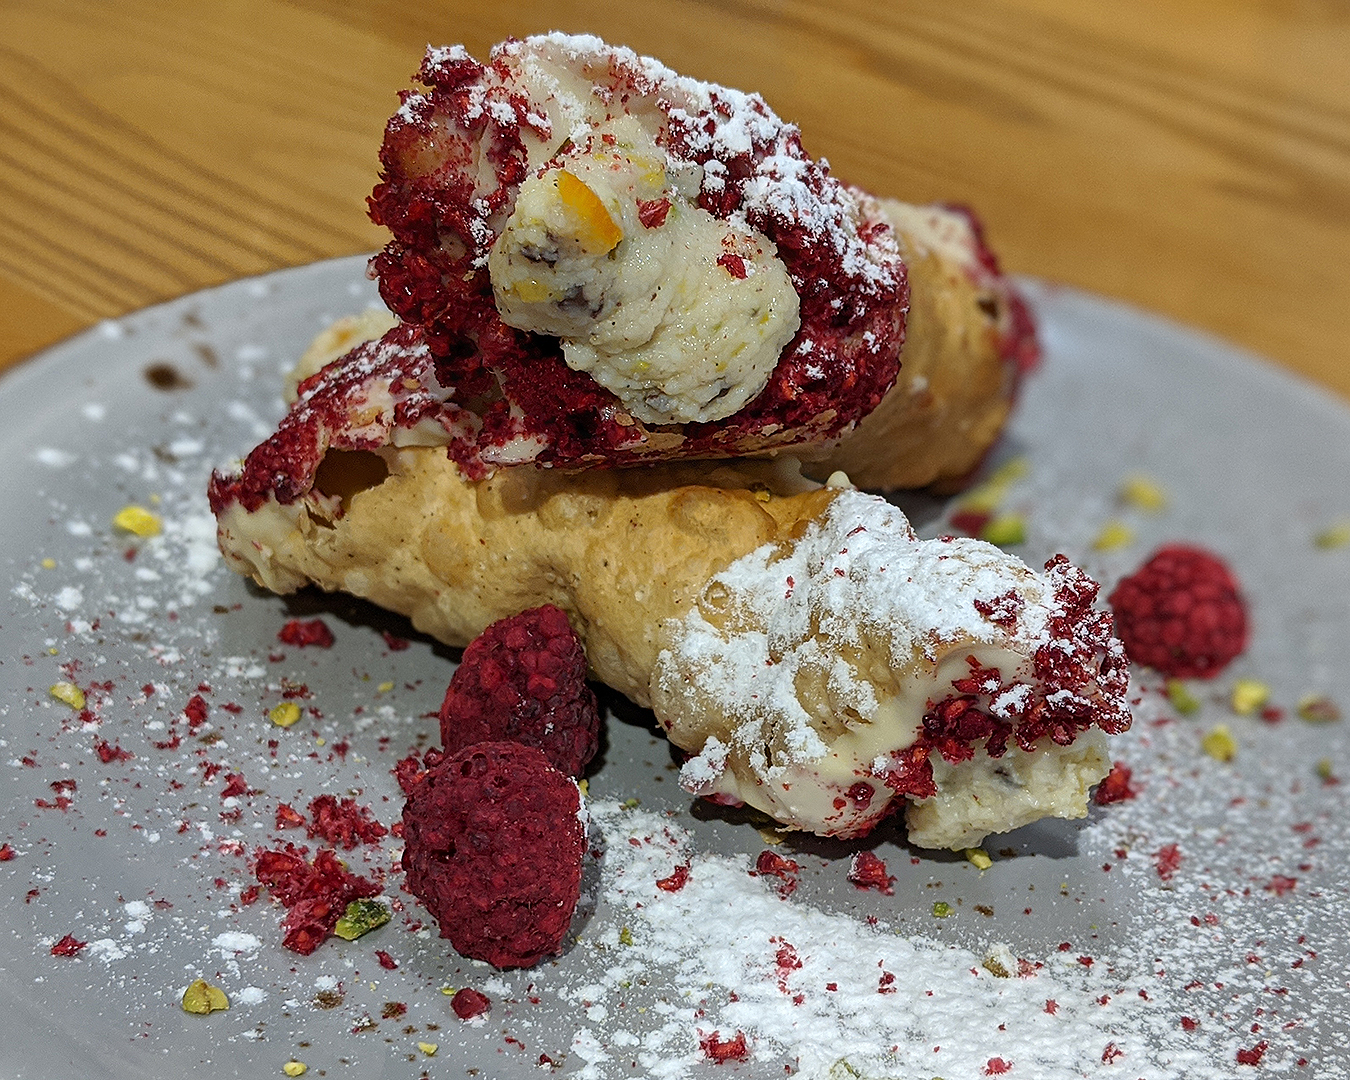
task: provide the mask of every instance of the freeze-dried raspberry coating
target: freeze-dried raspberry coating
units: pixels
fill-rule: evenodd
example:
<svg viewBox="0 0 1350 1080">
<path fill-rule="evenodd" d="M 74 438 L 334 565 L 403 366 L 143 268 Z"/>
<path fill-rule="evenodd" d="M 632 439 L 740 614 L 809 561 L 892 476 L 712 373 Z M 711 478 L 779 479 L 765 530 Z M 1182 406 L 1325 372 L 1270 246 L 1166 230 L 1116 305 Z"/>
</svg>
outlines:
<svg viewBox="0 0 1350 1080">
<path fill-rule="evenodd" d="M 404 861 L 408 886 L 437 920 L 441 932 L 462 955 L 504 968 L 529 966 L 560 950 L 578 900 L 586 839 L 577 784 L 550 765 L 540 749 L 507 742 L 481 743 L 436 764 L 413 789 L 403 811 Z"/>
<path fill-rule="evenodd" d="M 487 741 L 509 741 L 539 748 L 557 770 L 578 777 L 598 749 L 599 716 L 595 695 L 585 681 L 587 665 L 583 648 L 562 610 L 548 604 L 493 623 L 465 649 L 461 663 L 450 683 L 439 715 L 445 754 L 454 755 L 475 744 Z"/>
<path fill-rule="evenodd" d="M 1184 545 L 1169 545 L 1156 552 L 1137 572 L 1123 579 L 1108 599 L 1115 615 L 1116 631 L 1132 661 L 1150 666 L 1169 676 L 1181 678 L 1212 678 L 1245 649 L 1248 636 L 1246 609 L 1236 580 L 1225 562 L 1206 550 Z"/>
</svg>

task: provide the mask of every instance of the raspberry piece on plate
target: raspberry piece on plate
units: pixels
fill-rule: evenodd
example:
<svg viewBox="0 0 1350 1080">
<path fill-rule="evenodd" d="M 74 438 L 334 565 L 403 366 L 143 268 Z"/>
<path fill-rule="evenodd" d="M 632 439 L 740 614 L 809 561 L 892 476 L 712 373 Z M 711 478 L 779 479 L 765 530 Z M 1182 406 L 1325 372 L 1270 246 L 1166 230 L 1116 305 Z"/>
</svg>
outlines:
<svg viewBox="0 0 1350 1080">
<path fill-rule="evenodd" d="M 551 766 L 541 749 L 509 742 L 486 742 L 441 760 L 413 787 L 403 811 L 405 849 L 403 859 L 408 886 L 437 920 L 441 932 L 463 956 L 486 961 L 500 968 L 527 967 L 560 950 L 578 900 L 586 838 L 579 790 L 572 780 Z"/>
<path fill-rule="evenodd" d="M 1248 636 L 1246 609 L 1236 580 L 1228 566 L 1215 555 L 1198 547 L 1176 544 L 1162 547 L 1135 573 L 1121 580 L 1108 599 L 1115 616 L 1116 630 L 1130 659 L 1176 678 L 1212 678 L 1245 649 Z"/>
<path fill-rule="evenodd" d="M 578 777 L 598 749 L 599 716 L 595 695 L 585 681 L 587 667 L 585 653 L 565 614 L 556 606 L 544 605 L 492 624 L 467 647 L 445 695 L 440 714 L 442 741 L 447 755 L 454 755 L 479 742 L 508 741 L 539 748 L 557 770 Z"/>
</svg>

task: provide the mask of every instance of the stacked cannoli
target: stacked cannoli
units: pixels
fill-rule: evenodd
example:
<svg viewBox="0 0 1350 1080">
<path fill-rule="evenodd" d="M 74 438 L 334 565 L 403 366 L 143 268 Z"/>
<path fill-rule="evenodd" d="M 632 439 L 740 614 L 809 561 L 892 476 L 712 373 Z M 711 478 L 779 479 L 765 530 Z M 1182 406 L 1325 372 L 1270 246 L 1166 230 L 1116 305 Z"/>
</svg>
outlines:
<svg viewBox="0 0 1350 1080">
<path fill-rule="evenodd" d="M 464 645 L 492 621 L 547 603 L 564 611 L 584 644 L 592 674 L 652 711 L 686 757 L 681 780 L 692 793 L 760 808 L 790 827 L 852 838 L 903 807 L 914 843 L 953 848 L 1048 815 L 1081 816 L 1089 788 L 1109 770 L 1105 738 L 1128 727 L 1126 662 L 1090 581 L 1061 558 L 1039 572 L 979 540 L 919 540 L 893 505 L 857 489 L 955 485 L 978 465 L 1008 414 L 1019 377 L 1037 358 L 1031 319 L 967 211 L 877 200 L 835 180 L 759 97 L 679 77 L 656 62 L 591 38 L 550 35 L 502 44 L 483 65 L 459 48 L 432 49 L 387 131 L 371 213 L 394 237 L 372 264 L 392 314 L 340 325 L 307 356 L 289 415 L 238 469 L 214 475 L 209 493 L 228 563 L 278 593 L 312 584 L 369 598 L 449 644 Z"/>
</svg>

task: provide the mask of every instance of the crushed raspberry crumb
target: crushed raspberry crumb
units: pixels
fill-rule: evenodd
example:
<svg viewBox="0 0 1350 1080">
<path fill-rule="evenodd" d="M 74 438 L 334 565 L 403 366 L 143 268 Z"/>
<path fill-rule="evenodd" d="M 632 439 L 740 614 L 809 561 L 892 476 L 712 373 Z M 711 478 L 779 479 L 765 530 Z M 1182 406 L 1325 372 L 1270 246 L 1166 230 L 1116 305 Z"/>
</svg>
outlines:
<svg viewBox="0 0 1350 1080">
<path fill-rule="evenodd" d="M 886 895 L 893 895 L 893 884 L 896 878 L 888 874 L 885 862 L 869 850 L 861 850 L 854 855 L 846 878 L 860 889 L 875 889 Z"/>
<path fill-rule="evenodd" d="M 1296 888 L 1297 882 L 1296 878 L 1276 874 L 1272 877 L 1270 881 L 1265 887 L 1266 891 L 1270 891 L 1277 896 L 1285 896 Z"/>
<path fill-rule="evenodd" d="M 258 882 L 268 887 L 270 894 L 288 909 L 282 924 L 285 934 L 282 945 L 304 955 L 310 955 L 330 934 L 351 900 L 377 896 L 382 886 L 345 870 L 331 849 L 320 849 L 312 863 L 306 862 L 301 852 L 291 844 L 283 850 L 264 850 L 259 855 L 255 871 Z"/>
<path fill-rule="evenodd" d="M 16 857 L 16 852 L 8 842 L 0 845 L 0 862 L 5 862 L 10 861 Z"/>
<path fill-rule="evenodd" d="M 1246 648 L 1248 633 L 1246 610 L 1237 582 L 1228 566 L 1211 552 L 1185 545 L 1169 545 L 1156 552 L 1138 571 L 1122 580 L 1108 599 L 1116 617 L 1116 629 L 1131 659 L 1177 678 L 1212 678 Z"/>
<path fill-rule="evenodd" d="M 396 960 L 385 950 L 375 950 L 375 955 L 381 968 L 388 970 L 395 970 L 399 966 Z"/>
<path fill-rule="evenodd" d="M 457 991 L 451 999 L 451 1008 L 461 1020 L 468 1020 L 488 1012 L 491 1007 L 490 999 L 479 991 L 469 987 L 465 987 Z"/>
<path fill-rule="evenodd" d="M 361 843 L 377 843 L 388 834 L 387 828 L 372 817 L 369 809 L 358 805 L 353 798 L 345 798 L 340 801 L 332 795 L 321 795 L 312 800 L 308 808 L 311 821 L 306 827 L 307 836 L 311 838 L 319 837 L 346 850 L 350 850 Z"/>
<path fill-rule="evenodd" d="M 700 1047 L 708 1058 L 716 1062 L 731 1061 L 746 1061 L 750 1058 L 746 1039 L 743 1033 L 739 1031 L 731 1038 L 725 1040 L 720 1037 L 720 1033 L 716 1031 L 700 1039 Z"/>
<path fill-rule="evenodd" d="M 130 752 L 123 749 L 119 746 L 98 738 L 95 742 L 95 750 L 101 762 L 105 764 L 133 759 L 134 755 Z"/>
<path fill-rule="evenodd" d="M 1003 1075 L 1011 1071 L 1012 1067 L 1012 1063 L 1006 1061 L 1000 1057 L 995 1057 L 988 1060 L 983 1071 L 983 1075 L 990 1076 Z"/>
<path fill-rule="evenodd" d="M 656 881 L 657 888 L 668 892 L 678 892 L 687 884 L 690 874 L 691 867 L 687 863 L 676 866 L 670 875 Z"/>
<path fill-rule="evenodd" d="M 1260 1064 L 1268 1048 L 1269 1043 L 1265 1040 L 1261 1040 L 1251 1048 L 1236 1050 L 1236 1064 L 1256 1066 Z"/>
<path fill-rule="evenodd" d="M 1135 798 L 1138 792 L 1131 784 L 1132 770 L 1121 762 L 1116 761 L 1108 774 L 1097 787 L 1094 797 L 1095 802 L 1099 805 L 1106 805 Z"/>
<path fill-rule="evenodd" d="M 563 612 L 553 605 L 544 605 L 492 624 L 468 646 L 446 692 L 440 714 L 442 740 L 446 754 L 455 754 L 479 742 L 510 741 L 540 748 L 555 768 L 572 776 L 579 776 L 598 749 L 599 716 L 595 695 L 586 682 L 585 651 Z"/>
<path fill-rule="evenodd" d="M 1180 1019 L 1180 1025 L 1184 1031 L 1190 1033 L 1198 1029 L 1200 1025 L 1198 1021 L 1188 1016 L 1182 1016 Z"/>
<path fill-rule="evenodd" d="M 1160 879 L 1166 882 L 1172 878 L 1182 863 L 1182 854 L 1177 844 L 1173 843 L 1163 846 L 1154 856 L 1154 862 Z"/>
<path fill-rule="evenodd" d="M 308 621 L 296 619 L 288 621 L 277 634 L 278 639 L 284 643 L 297 647 L 315 646 L 321 648 L 331 648 L 335 641 L 334 636 L 324 621 L 320 617 Z"/>
<path fill-rule="evenodd" d="M 183 711 L 191 730 L 195 730 L 207 720 L 209 712 L 209 706 L 201 694 L 191 696 Z"/>
<path fill-rule="evenodd" d="M 51 955 L 65 957 L 74 957 L 87 946 L 88 942 L 77 940 L 72 934 L 67 934 L 51 947 Z"/>
<path fill-rule="evenodd" d="M 779 879 L 778 892 L 784 897 L 790 895 L 798 886 L 797 876 L 800 871 L 800 866 L 796 861 L 782 857 L 771 851 L 763 850 L 757 858 L 755 871 L 750 871 L 751 876 L 771 876 Z"/>
<path fill-rule="evenodd" d="M 305 827 L 306 823 L 306 818 L 287 803 L 280 803 L 277 808 L 275 816 L 275 824 L 277 829 Z"/>
<path fill-rule="evenodd" d="M 395 635 L 387 630 L 382 630 L 381 634 L 387 648 L 391 651 L 403 651 L 409 648 L 411 644 L 409 640 Z"/>
</svg>

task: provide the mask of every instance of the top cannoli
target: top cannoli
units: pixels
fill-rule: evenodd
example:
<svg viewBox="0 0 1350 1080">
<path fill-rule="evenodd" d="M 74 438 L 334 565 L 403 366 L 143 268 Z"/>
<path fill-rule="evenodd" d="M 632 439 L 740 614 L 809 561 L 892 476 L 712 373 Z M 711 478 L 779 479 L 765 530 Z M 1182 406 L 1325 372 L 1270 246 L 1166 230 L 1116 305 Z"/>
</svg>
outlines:
<svg viewBox="0 0 1350 1080">
<path fill-rule="evenodd" d="M 498 466 L 533 462 L 574 468 L 672 458 L 740 456 L 779 448 L 825 446 L 877 406 L 897 376 L 907 300 L 905 269 L 893 234 L 874 200 L 841 183 L 803 150 L 797 128 L 780 120 L 760 97 L 678 76 L 655 61 L 591 38 L 555 34 L 500 44 L 484 66 L 459 47 L 430 50 L 418 76 L 428 89 L 407 93 L 387 129 L 381 156 L 384 178 L 370 198 L 371 216 L 394 236 L 373 262 L 386 303 L 405 321 L 419 326 L 457 415 L 449 451 L 467 477 L 482 477 Z"/>
</svg>

